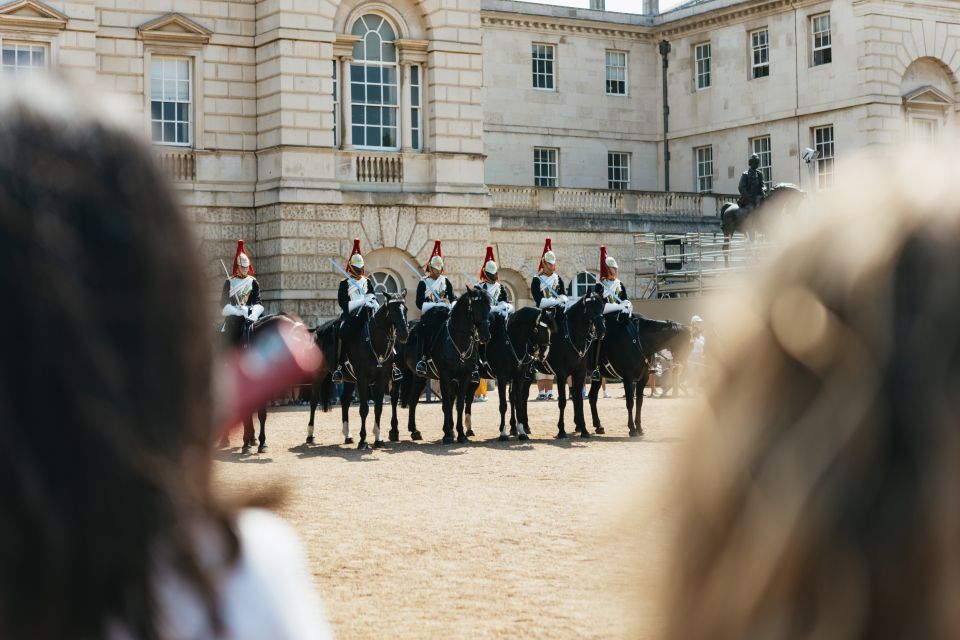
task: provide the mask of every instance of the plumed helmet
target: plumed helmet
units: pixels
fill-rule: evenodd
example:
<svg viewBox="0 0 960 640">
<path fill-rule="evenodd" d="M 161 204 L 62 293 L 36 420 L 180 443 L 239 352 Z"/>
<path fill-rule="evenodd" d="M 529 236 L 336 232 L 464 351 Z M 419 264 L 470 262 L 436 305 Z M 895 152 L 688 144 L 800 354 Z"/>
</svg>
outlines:
<svg viewBox="0 0 960 640">
<path fill-rule="evenodd" d="M 703 319 L 698 315 L 693 315 L 691 319 L 691 324 L 699 324 L 703 323 Z"/>
<path fill-rule="evenodd" d="M 546 238 L 540 262 L 538 266 L 538 271 L 542 271 L 545 263 L 555 266 L 557 261 L 556 254 L 553 252 L 552 247 L 551 238 Z"/>
<path fill-rule="evenodd" d="M 601 245 L 600 250 L 600 279 L 602 280 L 609 279 L 610 276 L 609 271 L 610 268 L 619 269 L 618 264 L 612 256 L 607 255 L 607 253 L 605 245 Z"/>
<path fill-rule="evenodd" d="M 557 260 L 556 254 L 552 251 L 548 251 L 543 254 L 543 262 L 548 264 L 555 265 Z"/>
<path fill-rule="evenodd" d="M 496 263 L 493 247 L 489 245 L 487 245 L 483 265 L 480 275 L 482 279 L 485 275 L 492 278 L 495 278 L 498 271 L 498 267 Z"/>
<path fill-rule="evenodd" d="M 251 262 L 249 258 L 245 253 L 241 253 L 237 258 L 238 266 L 244 268 L 249 268 Z"/>
<path fill-rule="evenodd" d="M 231 277 L 240 277 L 239 268 L 243 267 L 249 269 L 248 274 L 250 275 L 254 275 L 255 271 L 251 260 L 246 252 L 244 240 L 238 239 L 235 255 L 232 266 Z"/>
<path fill-rule="evenodd" d="M 491 276 L 496 276 L 498 272 L 498 267 L 495 261 L 491 260 L 485 263 L 484 268 L 485 273 Z"/>
<path fill-rule="evenodd" d="M 611 256 L 607 256 L 605 262 L 606 266 L 610 268 L 619 269 L 618 264 L 615 259 Z"/>
<path fill-rule="evenodd" d="M 442 256 L 438 255 L 433 255 L 428 262 L 428 266 L 434 269 L 441 270 L 444 268 L 444 262 Z"/>
<path fill-rule="evenodd" d="M 351 256 L 349 262 L 350 266 L 356 269 L 360 269 L 364 268 L 365 264 L 363 256 L 358 253 Z"/>
</svg>

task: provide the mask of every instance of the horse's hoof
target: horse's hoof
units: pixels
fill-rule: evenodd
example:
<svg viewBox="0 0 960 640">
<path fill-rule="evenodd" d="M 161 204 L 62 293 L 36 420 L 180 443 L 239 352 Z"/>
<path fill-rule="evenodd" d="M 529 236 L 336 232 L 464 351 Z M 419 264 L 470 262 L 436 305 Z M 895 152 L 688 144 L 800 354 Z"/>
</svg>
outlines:
<svg viewBox="0 0 960 640">
<path fill-rule="evenodd" d="M 313 436 L 308 436 L 306 439 L 306 444 L 311 445 L 315 444 L 315 437 Z"/>
<path fill-rule="evenodd" d="M 366 450 L 369 448 L 368 444 L 364 441 L 362 441 L 358 443 L 357 448 L 359 450 Z"/>
<path fill-rule="evenodd" d="M 576 433 L 580 433 L 585 430 L 583 428 L 583 427 L 578 426 L 574 429 Z"/>
<path fill-rule="evenodd" d="M 466 434 L 461 434 L 463 435 L 458 435 L 457 440 L 457 442 L 461 444 L 467 443 L 470 441 L 469 440 Z"/>
<path fill-rule="evenodd" d="M 453 437 L 445 435 L 442 439 L 442 443 L 445 444 L 452 444 L 454 441 Z"/>
<path fill-rule="evenodd" d="M 388 437 L 391 442 L 398 442 L 399 440 L 399 434 L 398 430 L 391 430 Z"/>
<path fill-rule="evenodd" d="M 376 449 L 381 449 L 385 448 L 385 444 L 383 440 L 378 440 L 374 442 L 373 448 Z"/>
<path fill-rule="evenodd" d="M 504 442 L 509 441 L 509 436 L 505 435 L 500 435 L 498 439 L 500 442 Z"/>
<path fill-rule="evenodd" d="M 474 437 L 475 435 L 472 429 L 470 429 L 465 432 L 465 435 L 469 437 Z"/>
<path fill-rule="evenodd" d="M 419 431 L 415 431 L 411 433 L 411 440 L 415 441 L 419 441 L 422 440 L 422 435 Z"/>
<path fill-rule="evenodd" d="M 262 454 L 268 451 L 268 449 L 267 445 L 262 445 L 258 447 L 258 453 Z"/>
<path fill-rule="evenodd" d="M 354 443 L 354 439 L 352 437 L 348 437 L 346 438 L 345 439 L 344 444 L 348 444 L 346 445 L 352 444 Z"/>
<path fill-rule="evenodd" d="M 250 452 L 250 447 L 248 444 L 244 444 L 241 449 L 241 453 L 244 454 L 249 454 Z"/>
<path fill-rule="evenodd" d="M 580 437 L 583 438 L 590 438 L 591 434 L 585 428 L 580 431 Z"/>
<path fill-rule="evenodd" d="M 595 433 L 598 434 L 605 434 L 605 430 L 602 426 L 598 426 L 597 428 L 596 426 Z"/>
<path fill-rule="evenodd" d="M 640 433 L 636 430 L 630 430 L 628 434 L 630 438 L 639 437 Z"/>
<path fill-rule="evenodd" d="M 516 427 L 514 426 L 515 427 L 511 427 L 509 431 L 509 435 L 514 436 L 516 436 L 518 433 Z"/>
<path fill-rule="evenodd" d="M 559 431 L 557 435 L 556 434 L 556 439 L 563 439 L 567 438 L 567 434 L 563 431 Z"/>
<path fill-rule="evenodd" d="M 529 440 L 529 436 L 527 434 L 523 433 L 518 435 L 518 440 L 521 441 L 527 441 Z"/>
</svg>

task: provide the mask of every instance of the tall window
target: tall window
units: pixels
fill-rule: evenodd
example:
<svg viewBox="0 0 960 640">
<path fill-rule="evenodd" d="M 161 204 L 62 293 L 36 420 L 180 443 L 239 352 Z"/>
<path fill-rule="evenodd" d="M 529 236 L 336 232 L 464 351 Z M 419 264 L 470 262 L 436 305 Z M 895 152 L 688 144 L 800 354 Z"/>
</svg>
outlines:
<svg viewBox="0 0 960 640">
<path fill-rule="evenodd" d="M 757 154 L 760 159 L 760 170 L 763 176 L 765 186 L 769 189 L 772 185 L 772 161 L 771 140 L 769 136 L 762 136 L 751 139 L 751 152 Z"/>
<path fill-rule="evenodd" d="M 557 187 L 558 163 L 558 150 L 554 148 L 539 148 L 534 148 L 534 182 L 535 186 L 549 187 Z"/>
<path fill-rule="evenodd" d="M 811 17 L 812 50 L 813 54 L 812 65 L 816 66 L 832 62 L 830 13 Z"/>
<path fill-rule="evenodd" d="M 695 46 L 695 62 L 696 84 L 697 89 L 704 89 L 711 86 L 711 47 L 710 43 L 703 43 Z"/>
<path fill-rule="evenodd" d="M 608 152 L 608 189 L 630 189 L 630 154 L 621 152 Z"/>
<path fill-rule="evenodd" d="M 162 144 L 188 146 L 191 144 L 191 115 L 192 97 L 191 64 L 190 59 L 153 56 L 151 63 L 151 137 L 153 142 Z"/>
<path fill-rule="evenodd" d="M 751 69 L 753 79 L 769 76 L 769 38 L 767 29 L 761 29 L 750 33 L 751 41 L 752 64 Z"/>
<path fill-rule="evenodd" d="M 834 160 L 835 156 L 834 139 L 834 132 L 832 124 L 827 126 L 814 128 L 813 133 L 815 149 L 819 154 L 816 161 L 816 182 L 818 188 L 829 188 L 833 186 L 834 182 Z"/>
<path fill-rule="evenodd" d="M 339 61 L 335 58 L 332 62 L 333 94 L 333 130 L 334 146 L 339 148 L 340 144 L 339 123 L 338 119 L 339 107 L 339 90 L 338 73 Z"/>
<path fill-rule="evenodd" d="M 713 188 L 713 161 L 712 146 L 697 147 L 695 150 L 696 192 L 710 192 Z"/>
<path fill-rule="evenodd" d="M 44 45 L 14 43 L 4 42 L 0 56 L 0 67 L 4 71 L 13 73 L 46 68 L 47 64 L 47 51 Z"/>
<path fill-rule="evenodd" d="M 616 51 L 606 51 L 606 91 L 607 95 L 627 95 L 627 53 Z"/>
<path fill-rule="evenodd" d="M 411 147 L 414 149 L 420 149 L 421 126 L 421 86 L 420 67 L 413 64 L 410 68 L 411 102 Z"/>
<path fill-rule="evenodd" d="M 401 289 L 401 284 L 399 278 L 388 271 L 374 271 L 370 276 L 373 286 L 375 294 L 381 304 L 385 303 L 386 298 L 384 293 L 398 293 Z"/>
<path fill-rule="evenodd" d="M 582 272 L 577 274 L 573 282 L 572 293 L 574 297 L 582 297 L 599 281 L 596 275 L 590 272 Z"/>
<path fill-rule="evenodd" d="M 366 14 L 354 23 L 351 33 L 363 38 L 354 45 L 353 55 L 354 61 L 350 66 L 352 131 L 351 136 L 353 146 L 361 148 L 398 149 L 398 80 L 397 57 L 395 45 L 396 36 L 393 28 L 383 17 L 373 14 Z"/>
<path fill-rule="evenodd" d="M 532 46 L 532 88 L 552 91 L 555 87 L 554 76 L 554 69 L 555 49 L 554 45 L 533 43 Z"/>
<path fill-rule="evenodd" d="M 931 145 L 935 143 L 937 139 L 937 134 L 939 127 L 939 123 L 936 119 L 926 118 L 912 117 L 910 121 L 911 129 L 911 136 L 914 141 L 924 144 Z"/>
</svg>

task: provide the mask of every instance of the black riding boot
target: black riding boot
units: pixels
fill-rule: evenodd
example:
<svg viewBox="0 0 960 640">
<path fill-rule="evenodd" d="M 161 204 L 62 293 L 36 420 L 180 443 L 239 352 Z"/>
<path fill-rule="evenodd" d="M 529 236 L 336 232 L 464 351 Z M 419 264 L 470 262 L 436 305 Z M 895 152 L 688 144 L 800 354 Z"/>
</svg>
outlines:
<svg viewBox="0 0 960 640">
<path fill-rule="evenodd" d="M 342 384 L 343 380 L 343 376 L 341 360 L 342 340 L 341 335 L 341 331 L 338 327 L 337 332 L 336 344 L 337 344 L 335 361 L 337 362 L 337 367 L 331 374 L 331 379 L 334 384 Z"/>
<path fill-rule="evenodd" d="M 392 366 L 392 370 L 391 374 L 394 381 L 398 381 L 402 380 L 403 374 L 394 362 Z"/>
</svg>

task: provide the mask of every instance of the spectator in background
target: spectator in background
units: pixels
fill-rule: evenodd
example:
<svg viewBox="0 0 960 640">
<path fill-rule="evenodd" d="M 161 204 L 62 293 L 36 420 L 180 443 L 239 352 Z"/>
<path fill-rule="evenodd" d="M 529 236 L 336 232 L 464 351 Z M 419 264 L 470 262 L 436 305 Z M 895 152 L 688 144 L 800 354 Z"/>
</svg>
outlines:
<svg viewBox="0 0 960 640">
<path fill-rule="evenodd" d="M 214 498 L 210 482 L 213 432 L 211 398 L 212 342 L 207 291 L 197 251 L 198 243 L 141 141 L 104 121 L 102 105 L 39 79 L 0 83 L 0 286 L 18 308 L 0 317 L 5 352 L 0 364 L 0 570 L 0 637 L 39 640 L 70 638 L 323 638 L 330 637 L 297 536 L 285 523 L 265 511 L 228 509 Z M 57 389 L 56 404 L 45 396 L 48 388 Z"/>
<path fill-rule="evenodd" d="M 795 241 L 735 292 L 722 322 L 724 341 L 711 341 L 711 365 L 718 370 L 709 392 L 709 408 L 694 422 L 700 427 L 678 472 L 679 532 L 674 539 L 676 589 L 672 593 L 666 638 L 681 640 L 909 638 L 944 640 L 960 637 L 960 561 L 960 330 L 956 321 L 960 306 L 960 172 L 954 158 L 927 150 L 922 156 L 905 152 L 846 167 L 835 190 L 797 217 L 805 227 L 792 230 Z M 926 167 L 920 178 L 914 168 Z"/>
<path fill-rule="evenodd" d="M 554 384 L 554 375 L 536 373 L 538 394 L 537 399 L 539 401 L 543 401 L 545 400 L 552 401 L 554 398 L 553 388 Z"/>
</svg>

